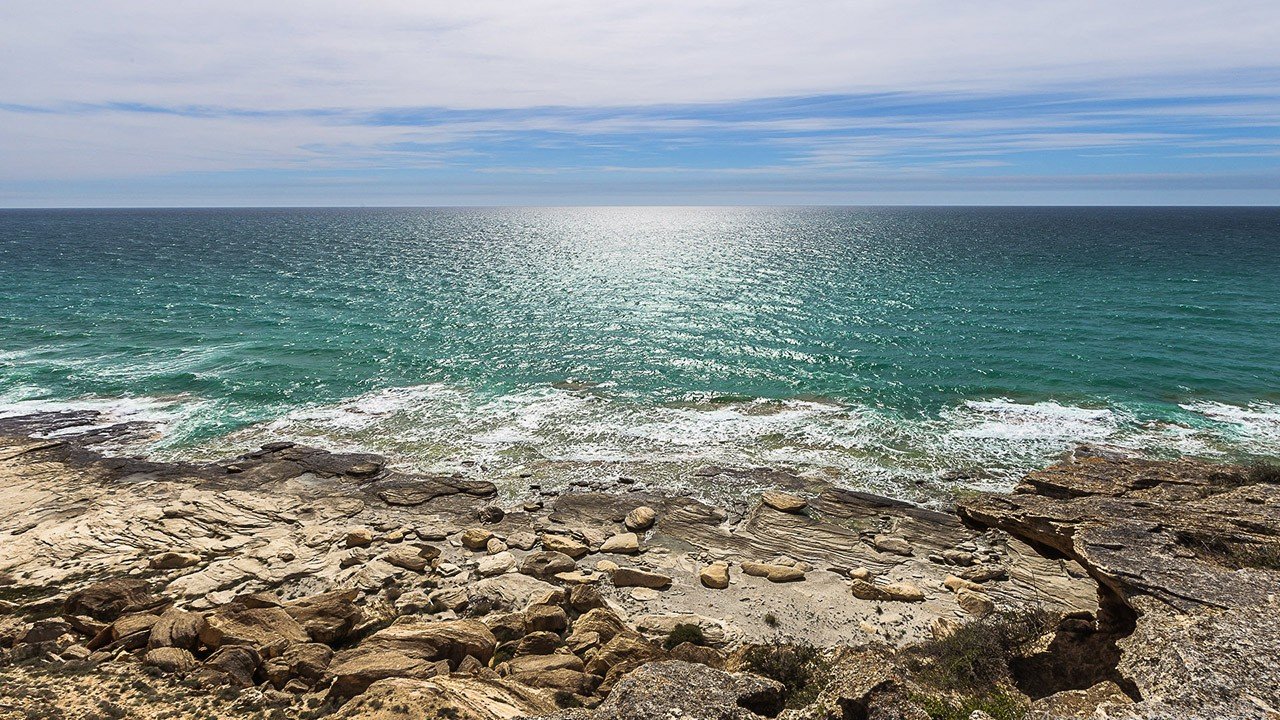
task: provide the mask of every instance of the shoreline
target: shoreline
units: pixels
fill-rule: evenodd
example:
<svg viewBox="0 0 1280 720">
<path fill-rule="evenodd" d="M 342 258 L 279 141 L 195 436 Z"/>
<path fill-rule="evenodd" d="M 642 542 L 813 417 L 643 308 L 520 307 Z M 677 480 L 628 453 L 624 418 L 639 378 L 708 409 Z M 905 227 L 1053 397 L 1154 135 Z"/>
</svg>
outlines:
<svg viewBox="0 0 1280 720">
<path fill-rule="evenodd" d="M 610 492 L 572 491 L 500 504 L 493 484 L 456 476 L 411 476 L 387 469 L 381 456 L 325 452 L 283 441 L 217 464 L 169 463 L 109 457 L 84 447 L 86 439 L 36 440 L 31 435 L 78 419 L 45 415 L 1 420 L 4 515 L 0 520 L 0 593 L 13 648 L 40 648 L 23 660 L 42 659 L 53 649 L 22 641 L 11 619 L 62 615 L 73 598 L 103 581 L 139 580 L 169 609 L 212 621 L 266 592 L 273 598 L 252 603 L 287 610 L 309 598 L 341 596 L 339 614 L 353 621 L 332 644 L 340 662 L 286 697 L 288 708 L 319 700 L 336 713 L 349 706 L 346 690 L 372 677 L 360 663 L 385 661 L 377 639 L 406 623 L 480 622 L 554 606 L 552 659 L 567 666 L 516 671 L 485 658 L 488 682 L 517 682 L 590 707 L 604 701 L 629 674 L 595 663 L 608 643 L 573 648 L 577 622 L 597 608 L 613 613 L 648 662 L 671 656 L 655 651 L 678 625 L 696 624 L 704 642 L 683 655 L 720 668 L 753 644 L 800 641 L 837 655 L 853 647 L 899 654 L 989 616 L 1042 611 L 1088 626 L 1082 637 L 1104 649 L 1141 633 L 1146 622 L 1174 615 L 1194 618 L 1205 607 L 1253 612 L 1276 602 L 1252 590 L 1243 606 L 1199 583 L 1242 582 L 1239 569 L 1226 576 L 1191 550 L 1153 567 L 1163 595 L 1140 580 L 1165 550 L 1146 551 L 1114 523 L 1142 518 L 1163 487 L 1204 487 L 1210 500 L 1258 490 L 1262 527 L 1274 525 L 1280 502 L 1269 484 L 1217 491 L 1213 477 L 1241 472 L 1225 465 L 1131 460 L 1084 448 L 1065 463 L 1031 475 L 1015 495 L 976 494 L 962 501 L 958 516 L 833 486 L 811 495 L 769 493 L 741 512 L 616 483 Z M 94 662 L 135 664 L 157 648 L 120 643 L 128 633 L 103 643 L 115 653 Z M 1119 532 L 1133 548 L 1117 552 L 1072 544 L 1096 525 L 1104 535 Z M 203 673 L 220 649 L 201 638 L 185 676 Z M 1095 496 L 1112 502 L 1101 518 L 1059 513 Z M 1107 701 L 1127 705 L 1152 699 L 1135 685 Z M 365 687 L 397 677 L 424 680 L 417 665 L 372 679 Z M 1141 684 L 1119 665 L 1085 672 Z M 118 425 L 96 431 L 97 440 L 138 430 Z M 712 467 L 706 472 L 732 479 L 751 470 Z M 1169 577 L 1174 570 L 1197 582 L 1190 593 Z M 255 650 L 262 671 L 272 651 L 268 642 Z M 249 672 L 249 686 L 278 692 L 295 676 L 264 689 Z M 1244 588 L 1278 577 L 1264 568 Z M 590 596 L 592 608 L 573 607 L 573 596 Z M 507 643 L 527 642 L 527 627 Z M 1277 633 L 1274 619 L 1256 631 Z M 645 507 L 654 517 L 630 518 Z M 1160 634 L 1143 642 L 1159 648 Z"/>
</svg>

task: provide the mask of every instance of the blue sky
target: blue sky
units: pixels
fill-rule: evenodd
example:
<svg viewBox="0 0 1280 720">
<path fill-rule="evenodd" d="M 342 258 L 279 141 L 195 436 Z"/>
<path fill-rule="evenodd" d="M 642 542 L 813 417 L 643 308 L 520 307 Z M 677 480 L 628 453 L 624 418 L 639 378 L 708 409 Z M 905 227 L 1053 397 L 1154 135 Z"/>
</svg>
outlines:
<svg viewBox="0 0 1280 720">
<path fill-rule="evenodd" d="M 563 0 L 511 3 L 366 2 L 188 2 L 7 0 L 0 14 L 0 198 L 2 206 L 900 203 L 1280 204 L 1280 2 L 946 2 L 915 0 L 783 4 L 736 0 L 697 3 Z"/>
</svg>

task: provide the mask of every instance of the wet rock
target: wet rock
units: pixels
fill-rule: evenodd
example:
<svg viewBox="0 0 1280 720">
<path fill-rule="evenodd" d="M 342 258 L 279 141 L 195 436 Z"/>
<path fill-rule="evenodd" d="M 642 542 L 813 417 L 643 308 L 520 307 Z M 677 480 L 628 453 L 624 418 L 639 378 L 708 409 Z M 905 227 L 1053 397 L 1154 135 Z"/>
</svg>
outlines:
<svg viewBox="0 0 1280 720">
<path fill-rule="evenodd" d="M 806 508 L 808 504 L 806 500 L 798 496 L 787 493 L 775 491 L 769 491 L 762 494 L 761 499 L 765 505 L 784 513 L 800 513 Z"/>
<path fill-rule="evenodd" d="M 669 587 L 672 582 L 672 578 L 664 574 L 632 568 L 624 568 L 620 567 L 612 573 L 612 581 L 615 587 L 637 587 L 655 589 L 661 589 Z"/>
<path fill-rule="evenodd" d="M 629 531 L 638 532 L 647 530 L 654 525 L 657 516 L 655 511 L 651 508 L 647 506 L 640 506 L 630 511 L 624 518 L 624 525 Z"/>
</svg>

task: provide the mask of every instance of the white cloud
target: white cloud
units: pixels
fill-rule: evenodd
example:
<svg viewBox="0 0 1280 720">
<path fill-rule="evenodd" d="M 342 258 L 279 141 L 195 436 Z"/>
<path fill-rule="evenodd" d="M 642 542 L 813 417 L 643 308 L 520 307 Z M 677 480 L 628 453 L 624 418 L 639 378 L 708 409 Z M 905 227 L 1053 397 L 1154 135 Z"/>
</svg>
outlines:
<svg viewBox="0 0 1280 720">
<path fill-rule="evenodd" d="M 209 104 L 259 108 L 414 106 L 517 107 L 550 104 L 581 106 L 724 100 L 821 93 L 942 90 L 1006 92 L 1085 83 L 1154 82 L 1163 77 L 1216 74 L 1280 66 L 1280 3 L 1270 1 L 1080 0 L 1070 2 L 895 0 L 780 2 L 748 0 L 560 0 L 532 1 L 284 0 L 158 2 L 153 0 L 5 0 L 0 10 L 0 99 L 10 103 L 137 101 L 161 104 Z"/>
</svg>

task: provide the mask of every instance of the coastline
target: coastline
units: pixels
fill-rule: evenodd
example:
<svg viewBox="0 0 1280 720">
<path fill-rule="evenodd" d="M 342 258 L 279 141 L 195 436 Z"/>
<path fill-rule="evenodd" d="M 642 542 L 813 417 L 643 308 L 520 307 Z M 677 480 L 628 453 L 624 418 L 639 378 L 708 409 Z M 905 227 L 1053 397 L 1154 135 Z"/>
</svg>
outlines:
<svg viewBox="0 0 1280 720">
<path fill-rule="evenodd" d="M 260 642 L 255 668 L 238 680 L 209 670 L 221 646 L 195 642 L 190 667 L 174 674 L 219 686 L 243 684 L 284 711 L 353 712 L 351 687 L 425 680 L 423 662 L 370 674 L 364 665 L 385 661 L 379 635 L 405 624 L 430 630 L 448 622 L 498 623 L 531 613 L 551 613 L 550 665 L 493 662 L 494 651 L 517 652 L 532 625 L 496 643 L 469 676 L 535 693 L 525 710 L 608 703 L 615 687 L 645 663 L 627 655 L 596 663 L 608 643 L 570 644 L 581 618 L 596 608 L 617 618 L 645 662 L 671 658 L 674 648 L 659 650 L 676 625 L 698 625 L 703 642 L 675 659 L 741 670 L 744 651 L 762 643 L 806 643 L 855 665 L 847 653 L 880 653 L 878 667 L 913 679 L 902 658 L 962 626 L 1009 614 L 1043 612 L 1075 625 L 1072 641 L 1054 640 L 1075 652 L 1092 647 L 1093 660 L 1079 660 L 1073 686 L 1024 701 L 1052 706 L 1059 692 L 1082 692 L 1108 682 L 1104 700 L 1117 713 L 1159 709 L 1248 717 L 1248 696 L 1271 708 L 1280 704 L 1255 677 L 1240 677 L 1211 662 L 1199 670 L 1198 684 L 1225 683 L 1236 690 L 1210 707 L 1211 692 L 1169 695 L 1168 677 L 1133 672 L 1129 657 L 1154 662 L 1177 628 L 1212 621 L 1265 641 L 1278 633 L 1274 616 L 1276 570 L 1228 568 L 1199 549 L 1148 543 L 1119 522 L 1140 522 L 1166 499 L 1186 505 L 1188 488 L 1204 488 L 1216 512 L 1270 546 L 1280 500 L 1273 485 L 1215 486 L 1244 470 L 1194 461 L 1148 462 L 1082 448 L 1064 463 L 1029 476 L 1014 495 L 975 494 L 962 499 L 956 515 L 832 486 L 808 497 L 783 492 L 756 499 L 741 512 L 618 482 L 607 488 L 575 488 L 502 504 L 493 484 L 457 476 L 412 476 L 389 470 L 379 455 L 333 453 L 284 442 L 214 464 L 172 463 L 105 456 L 83 444 L 140 431 L 130 424 L 98 428 L 90 438 L 32 439 L 93 418 L 69 413 L 0 419 L 4 445 L 3 591 L 10 672 L 40 674 L 41 663 L 107 665 L 126 674 L 151 654 L 152 625 L 140 639 L 118 628 L 120 617 L 29 643 L 33 618 L 64 616 L 71 599 L 104 581 L 140 581 L 160 604 L 141 611 L 143 625 L 178 609 L 204 621 L 254 605 L 287 610 L 309 598 L 326 598 L 345 627 L 329 648 L 341 662 L 281 692 L 295 677 L 263 678 L 277 649 Z M 754 480 L 781 489 L 804 487 L 783 470 Z M 712 467 L 703 472 L 730 480 L 762 471 Z M 1100 498 L 1112 503 L 1081 515 L 1074 505 Z M 1041 651 L 1041 663 L 1068 662 L 1061 649 Z M 653 510 L 652 524 L 627 521 L 640 507 Z M 1216 519 L 1180 521 L 1203 535 Z M 97 642 L 101 645 L 77 660 L 62 653 Z M 878 702 L 911 705 L 901 692 L 884 694 Z M 436 666 L 430 674 L 464 675 L 458 665 Z M 1226 500 L 1256 515 L 1250 528 Z M 1091 531 L 1112 537 L 1101 550 L 1088 538 Z M 1194 656 L 1214 650 L 1182 637 Z M 1249 624 L 1223 619 L 1233 613 L 1250 617 Z M 1231 591 L 1206 592 L 1228 581 Z"/>
</svg>

